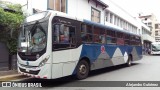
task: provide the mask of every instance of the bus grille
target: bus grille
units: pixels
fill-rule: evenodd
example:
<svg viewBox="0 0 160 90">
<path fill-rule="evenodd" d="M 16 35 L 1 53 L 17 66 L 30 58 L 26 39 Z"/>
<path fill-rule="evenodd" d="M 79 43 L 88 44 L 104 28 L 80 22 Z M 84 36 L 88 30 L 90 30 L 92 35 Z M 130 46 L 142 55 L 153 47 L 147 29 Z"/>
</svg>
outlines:
<svg viewBox="0 0 160 90">
<path fill-rule="evenodd" d="M 23 67 L 28 68 L 37 68 L 37 66 L 30 66 L 22 64 L 19 64 Z"/>
<path fill-rule="evenodd" d="M 19 68 L 21 72 L 27 73 L 31 74 L 36 75 L 41 71 L 39 70 L 35 71 L 31 70 L 28 71 L 30 72 L 26 72 L 26 70 L 21 68 Z"/>
</svg>

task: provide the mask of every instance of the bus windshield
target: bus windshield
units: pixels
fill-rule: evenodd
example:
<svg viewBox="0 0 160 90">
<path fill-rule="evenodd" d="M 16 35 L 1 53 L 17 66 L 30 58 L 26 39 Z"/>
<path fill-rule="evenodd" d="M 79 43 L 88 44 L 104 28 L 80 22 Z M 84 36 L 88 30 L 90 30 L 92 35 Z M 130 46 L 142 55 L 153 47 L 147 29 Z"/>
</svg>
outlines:
<svg viewBox="0 0 160 90">
<path fill-rule="evenodd" d="M 45 49 L 45 48 L 47 44 L 47 23 L 46 21 L 41 23 L 37 22 L 33 23 L 35 24 L 24 25 L 20 33 L 19 38 L 18 51 L 21 52 L 30 53 L 39 52 Z"/>
<path fill-rule="evenodd" d="M 152 44 L 152 51 L 160 51 L 160 44 Z"/>
</svg>

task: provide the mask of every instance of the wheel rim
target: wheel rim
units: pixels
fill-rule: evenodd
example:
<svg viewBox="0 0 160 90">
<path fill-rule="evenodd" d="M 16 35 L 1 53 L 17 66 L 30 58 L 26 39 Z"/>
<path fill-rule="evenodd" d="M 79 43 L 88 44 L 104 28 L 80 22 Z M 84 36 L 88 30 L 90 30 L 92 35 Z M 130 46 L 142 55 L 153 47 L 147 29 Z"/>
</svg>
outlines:
<svg viewBox="0 0 160 90">
<path fill-rule="evenodd" d="M 131 57 L 129 57 L 128 64 L 130 67 L 131 63 Z"/>
<path fill-rule="evenodd" d="M 87 70 L 86 65 L 82 64 L 83 65 L 80 65 L 79 69 L 79 73 L 82 75 L 86 74 Z"/>
<path fill-rule="evenodd" d="M 131 65 L 131 60 L 129 60 L 128 64 Z"/>
</svg>

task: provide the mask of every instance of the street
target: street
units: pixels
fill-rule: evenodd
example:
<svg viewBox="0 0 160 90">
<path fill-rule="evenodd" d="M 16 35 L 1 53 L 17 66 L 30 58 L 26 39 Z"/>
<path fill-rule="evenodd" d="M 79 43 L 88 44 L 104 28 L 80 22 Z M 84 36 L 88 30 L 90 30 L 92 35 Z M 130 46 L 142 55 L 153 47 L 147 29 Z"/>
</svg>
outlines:
<svg viewBox="0 0 160 90">
<path fill-rule="evenodd" d="M 160 56 L 144 56 L 142 60 L 134 62 L 133 61 L 133 65 L 131 67 L 127 67 L 123 65 L 111 67 L 99 70 L 93 71 L 92 71 L 87 79 L 81 80 L 82 81 L 160 81 L 160 60 L 159 58 Z M 71 90 L 69 89 L 78 90 L 83 90 L 92 88 L 92 90 L 97 89 L 94 87 L 79 87 L 79 89 L 77 89 L 78 85 L 77 87 L 75 86 L 74 85 L 75 82 L 78 82 L 78 80 L 75 80 L 74 77 L 71 76 L 62 78 L 58 79 L 52 80 L 32 79 L 33 78 L 25 79 L 21 79 L 16 81 L 25 82 L 33 82 L 37 81 L 39 82 L 43 82 L 43 85 L 49 89 L 51 90 L 54 89 L 66 89 Z M 62 83 L 58 83 L 60 81 L 66 81 Z M 70 87 L 70 86 L 74 86 L 75 87 Z M 108 88 L 110 87 L 106 87 L 104 88 Z M 137 88 L 139 87 L 135 87 L 133 88 Z M 109 89 L 113 89 L 113 86 L 112 88 Z M 154 89 L 158 89 L 158 86 L 157 88 Z M 57 83 L 54 83 L 56 82 L 57 80 Z M 144 88 L 145 90 L 147 89 L 145 88 Z M 66 87 L 67 84 L 67 89 Z"/>
<path fill-rule="evenodd" d="M 84 80 L 85 81 L 160 81 L 160 69 L 159 71 L 160 67 L 160 56 L 144 56 L 142 60 L 134 62 L 133 61 L 133 65 L 131 67 L 119 66 L 115 67 L 107 68 L 107 70 L 104 69 L 104 70 L 99 71 L 99 73 L 93 72 L 97 74 L 92 74 L 91 76 Z"/>
</svg>

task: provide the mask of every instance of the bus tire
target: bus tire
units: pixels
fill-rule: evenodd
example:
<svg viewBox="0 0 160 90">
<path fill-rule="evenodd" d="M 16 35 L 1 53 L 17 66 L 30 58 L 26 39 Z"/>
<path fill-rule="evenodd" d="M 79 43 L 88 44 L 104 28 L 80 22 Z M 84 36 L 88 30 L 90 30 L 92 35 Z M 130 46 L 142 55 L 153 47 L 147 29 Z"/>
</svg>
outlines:
<svg viewBox="0 0 160 90">
<path fill-rule="evenodd" d="M 89 73 L 89 63 L 85 60 L 81 60 L 78 64 L 76 68 L 76 78 L 80 80 L 83 79 L 87 78 L 87 77 Z"/>
<path fill-rule="evenodd" d="M 126 66 L 130 67 L 132 64 L 132 57 L 131 54 L 128 58 L 126 65 Z"/>
</svg>

